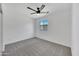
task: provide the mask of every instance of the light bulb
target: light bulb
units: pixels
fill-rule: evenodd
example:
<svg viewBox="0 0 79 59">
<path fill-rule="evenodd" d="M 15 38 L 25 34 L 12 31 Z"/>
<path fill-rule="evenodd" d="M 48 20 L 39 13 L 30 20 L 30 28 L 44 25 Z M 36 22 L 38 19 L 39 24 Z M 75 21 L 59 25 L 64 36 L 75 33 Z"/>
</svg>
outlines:
<svg viewBox="0 0 79 59">
<path fill-rule="evenodd" d="M 39 15 L 41 14 L 36 14 Z"/>
</svg>

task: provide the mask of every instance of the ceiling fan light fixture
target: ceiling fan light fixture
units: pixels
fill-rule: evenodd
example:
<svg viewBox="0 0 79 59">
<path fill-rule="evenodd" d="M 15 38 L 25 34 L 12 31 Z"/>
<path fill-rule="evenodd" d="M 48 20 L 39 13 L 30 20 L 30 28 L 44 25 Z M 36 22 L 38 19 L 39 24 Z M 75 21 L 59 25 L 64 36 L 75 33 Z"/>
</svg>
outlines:
<svg viewBox="0 0 79 59">
<path fill-rule="evenodd" d="M 35 15 L 39 15 L 41 14 L 37 14 Z"/>
<path fill-rule="evenodd" d="M 26 7 L 29 9 L 35 12 L 31 13 L 30 11 L 30 16 L 34 18 L 37 18 L 42 17 L 48 15 L 49 11 L 47 10 L 44 11 L 43 9 L 45 8 L 45 5 L 41 5 L 41 7 L 37 7 L 37 9 L 36 10 L 31 8 L 32 7 Z M 43 11 L 42 12 L 42 10 L 43 10 Z"/>
</svg>

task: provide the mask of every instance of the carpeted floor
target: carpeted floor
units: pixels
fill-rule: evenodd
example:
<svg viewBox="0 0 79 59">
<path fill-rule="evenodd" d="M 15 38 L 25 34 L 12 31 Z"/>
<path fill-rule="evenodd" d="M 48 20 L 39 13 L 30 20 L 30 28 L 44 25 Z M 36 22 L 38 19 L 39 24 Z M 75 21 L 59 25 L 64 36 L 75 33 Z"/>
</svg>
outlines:
<svg viewBox="0 0 79 59">
<path fill-rule="evenodd" d="M 7 45 L 6 44 L 5 51 L 3 52 L 3 56 L 71 56 L 71 49 L 68 47 L 67 47 L 54 43 L 40 39 L 35 37 L 36 38 L 33 38 L 25 40 L 18 42 Z"/>
</svg>

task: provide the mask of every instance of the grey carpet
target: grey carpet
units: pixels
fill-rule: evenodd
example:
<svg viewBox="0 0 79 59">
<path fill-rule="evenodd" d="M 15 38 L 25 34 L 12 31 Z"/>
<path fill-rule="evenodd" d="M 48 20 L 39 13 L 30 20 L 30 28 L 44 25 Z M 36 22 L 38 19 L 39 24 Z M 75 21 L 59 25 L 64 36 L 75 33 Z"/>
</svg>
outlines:
<svg viewBox="0 0 79 59">
<path fill-rule="evenodd" d="M 71 49 L 68 47 L 63 46 L 58 44 L 47 41 L 37 38 L 33 38 L 29 39 L 18 42 L 11 44 L 6 45 L 5 50 L 5 52 L 3 52 L 3 56 L 71 56 Z"/>
</svg>

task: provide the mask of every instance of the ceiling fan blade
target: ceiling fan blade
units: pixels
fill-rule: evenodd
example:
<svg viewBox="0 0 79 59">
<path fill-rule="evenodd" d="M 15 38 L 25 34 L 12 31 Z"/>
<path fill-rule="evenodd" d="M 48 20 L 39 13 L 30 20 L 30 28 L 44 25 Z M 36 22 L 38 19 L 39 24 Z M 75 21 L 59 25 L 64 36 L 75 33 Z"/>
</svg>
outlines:
<svg viewBox="0 0 79 59">
<path fill-rule="evenodd" d="M 44 9 L 45 5 L 43 5 L 40 7 L 40 11 Z"/>
<path fill-rule="evenodd" d="M 50 13 L 48 12 L 39 12 L 42 13 Z"/>
<path fill-rule="evenodd" d="M 36 13 L 30 13 L 33 14 L 38 14 Z"/>
<path fill-rule="evenodd" d="M 37 12 L 37 11 L 29 7 L 27 7 L 27 8 L 36 12 Z"/>
</svg>

